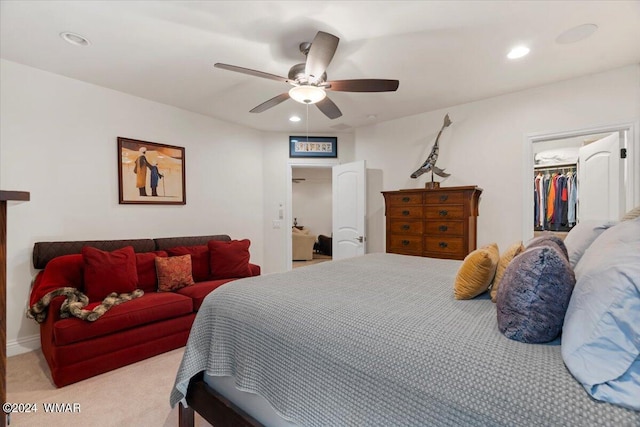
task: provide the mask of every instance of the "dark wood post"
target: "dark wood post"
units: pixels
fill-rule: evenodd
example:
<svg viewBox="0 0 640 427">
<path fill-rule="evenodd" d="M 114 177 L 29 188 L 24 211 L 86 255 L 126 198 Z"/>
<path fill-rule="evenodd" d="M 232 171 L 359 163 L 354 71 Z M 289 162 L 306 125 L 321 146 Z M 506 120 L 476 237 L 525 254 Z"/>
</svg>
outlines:
<svg viewBox="0 0 640 427">
<path fill-rule="evenodd" d="M 0 398 L 3 404 L 6 402 L 6 252 L 7 203 L 12 200 L 19 201 L 28 201 L 31 195 L 27 192 L 11 191 L 0 191 Z M 5 427 L 6 423 L 6 415 L 3 411 L 0 420 L 0 427 Z"/>
</svg>

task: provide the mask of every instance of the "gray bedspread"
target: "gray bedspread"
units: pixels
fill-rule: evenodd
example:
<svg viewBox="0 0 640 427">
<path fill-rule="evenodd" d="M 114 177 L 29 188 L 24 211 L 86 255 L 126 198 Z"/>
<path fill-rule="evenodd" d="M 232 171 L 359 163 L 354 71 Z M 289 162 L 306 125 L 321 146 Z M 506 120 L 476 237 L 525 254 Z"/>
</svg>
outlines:
<svg viewBox="0 0 640 427">
<path fill-rule="evenodd" d="M 564 366 L 558 341 L 547 345 L 524 344 L 507 339 L 498 331 L 495 305 L 485 298 L 463 301 L 454 300 L 452 286 L 460 262 L 389 254 L 371 254 L 362 257 L 310 266 L 284 273 L 244 279 L 223 285 L 208 296 L 197 315 L 170 399 L 172 406 L 182 400 L 191 377 L 202 371 L 214 376 L 235 376 L 237 388 L 264 396 L 279 414 L 290 421 L 308 426 L 640 426 L 640 413 L 593 400 Z"/>
</svg>

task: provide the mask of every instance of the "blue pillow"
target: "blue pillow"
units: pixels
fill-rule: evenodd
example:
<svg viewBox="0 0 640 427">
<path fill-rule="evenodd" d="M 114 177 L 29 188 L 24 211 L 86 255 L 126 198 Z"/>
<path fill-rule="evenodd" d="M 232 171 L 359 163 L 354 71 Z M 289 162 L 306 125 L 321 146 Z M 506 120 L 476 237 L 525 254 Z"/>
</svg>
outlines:
<svg viewBox="0 0 640 427">
<path fill-rule="evenodd" d="M 561 330 L 565 314 L 575 282 L 574 274 L 565 255 L 551 245 L 546 245 L 534 247 L 526 250 L 514 258 L 508 266 L 500 283 L 497 295 L 497 311 L 498 325 L 501 332 L 510 339 L 528 343 L 542 343 L 551 341 L 557 337 Z"/>
<path fill-rule="evenodd" d="M 575 268 L 577 283 L 566 314 L 562 338 L 562 355 L 566 366 L 593 398 L 640 411 L 640 218 L 620 223 L 604 231 L 587 249 Z"/>
<path fill-rule="evenodd" d="M 602 232 L 616 224 L 616 222 L 610 221 L 586 220 L 582 220 L 574 227 L 573 227 L 564 240 L 564 243 L 567 249 L 571 266 L 575 268 L 578 262 L 586 250 Z"/>
</svg>

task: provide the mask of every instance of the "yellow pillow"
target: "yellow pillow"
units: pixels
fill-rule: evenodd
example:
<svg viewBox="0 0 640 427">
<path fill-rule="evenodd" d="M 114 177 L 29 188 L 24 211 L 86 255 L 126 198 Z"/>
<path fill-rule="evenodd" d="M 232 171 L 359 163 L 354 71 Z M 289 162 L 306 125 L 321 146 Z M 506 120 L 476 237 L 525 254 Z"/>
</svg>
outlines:
<svg viewBox="0 0 640 427">
<path fill-rule="evenodd" d="M 454 285 L 454 295 L 456 299 L 471 299 L 479 295 L 488 289 L 495 274 L 497 265 L 500 257 L 497 243 L 493 243 L 478 249 L 477 249 L 466 256 L 457 274 Z"/>
<path fill-rule="evenodd" d="M 496 269 L 496 272 L 490 292 L 491 299 L 495 304 L 499 285 L 502 278 L 507 267 L 512 260 L 516 256 L 522 252 L 523 252 L 525 248 L 521 240 L 520 242 L 514 244 L 508 248 L 506 252 L 501 255 Z"/>
</svg>

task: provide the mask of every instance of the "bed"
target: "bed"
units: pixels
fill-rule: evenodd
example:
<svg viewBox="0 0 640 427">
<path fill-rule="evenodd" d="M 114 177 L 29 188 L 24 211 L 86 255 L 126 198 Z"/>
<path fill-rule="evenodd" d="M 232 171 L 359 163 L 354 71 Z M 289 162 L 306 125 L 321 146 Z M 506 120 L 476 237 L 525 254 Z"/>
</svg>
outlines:
<svg viewBox="0 0 640 427">
<path fill-rule="evenodd" d="M 462 261 L 436 259 L 390 254 L 371 254 L 361 257 L 309 266 L 289 272 L 239 280 L 218 288 L 207 297 L 196 317 L 171 396 L 171 405 L 180 404 L 180 425 L 193 425 L 194 409 L 213 425 L 292 426 L 296 425 L 413 426 L 640 426 L 640 412 L 592 399 L 564 365 L 559 339 L 545 344 L 528 344 L 510 340 L 498 330 L 495 305 L 486 294 L 470 300 L 455 300 L 451 286 Z"/>
</svg>

